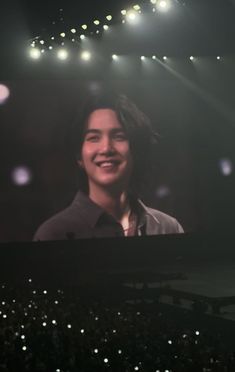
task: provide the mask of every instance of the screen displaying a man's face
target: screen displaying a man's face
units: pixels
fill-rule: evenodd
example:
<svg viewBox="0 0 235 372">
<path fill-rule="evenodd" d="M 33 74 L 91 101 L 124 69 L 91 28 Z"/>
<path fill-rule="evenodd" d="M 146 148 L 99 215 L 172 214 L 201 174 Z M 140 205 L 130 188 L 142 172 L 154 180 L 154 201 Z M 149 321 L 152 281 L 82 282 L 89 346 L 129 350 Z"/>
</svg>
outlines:
<svg viewBox="0 0 235 372">
<path fill-rule="evenodd" d="M 79 159 L 76 160 L 67 140 L 69 128 L 74 124 L 74 119 L 94 87 L 98 88 L 102 86 L 102 82 L 89 80 L 85 81 L 73 80 L 23 80 L 4 82 L 10 93 L 1 107 L 1 126 L 2 142 L 1 151 L 4 156 L 1 183 L 2 196 L 0 217 L 1 223 L 0 241 L 20 241 L 31 240 L 39 226 L 52 217 L 71 206 L 80 186 L 79 171 L 82 167 L 87 176 L 90 193 L 105 190 L 105 200 L 102 193 L 102 204 L 107 202 L 107 193 L 114 195 L 117 190 L 122 190 L 119 200 L 124 214 L 116 221 L 122 224 L 110 232 L 110 221 L 85 204 L 83 209 L 87 211 L 81 216 L 83 237 L 103 236 L 99 228 L 105 222 L 104 236 L 122 236 L 121 227 L 134 225 L 131 231 L 131 235 L 141 235 L 143 231 L 143 221 L 137 210 L 133 211 L 125 198 L 125 191 L 133 174 L 134 162 L 129 141 L 114 111 L 110 109 L 95 110 L 90 116 L 86 126 Z M 159 135 L 157 150 L 154 160 L 155 170 L 152 174 L 139 199 L 148 209 L 144 216 L 156 210 L 176 219 L 186 232 L 215 231 L 231 231 L 234 214 L 233 202 L 234 198 L 233 182 L 234 146 L 233 147 L 234 128 L 225 112 L 206 99 L 199 90 L 195 90 L 169 75 L 167 80 L 159 80 L 157 86 L 155 80 L 116 80 L 112 82 L 114 89 L 130 98 L 151 120 L 153 128 Z M 64 239 L 71 237 L 80 238 L 74 233 L 76 227 L 68 225 L 64 220 L 60 222 L 65 228 Z M 168 233 L 181 232 L 180 228 L 173 222 L 174 228 L 163 226 L 159 233 Z M 223 77 L 221 66 L 217 65 L 221 72 L 216 74 L 218 86 L 222 85 Z M 157 220 L 161 221 L 161 216 L 153 213 L 153 222 L 158 226 Z M 85 220 L 90 227 L 89 233 L 85 234 Z M 226 99 L 227 93 L 220 90 L 221 99 Z M 154 229 L 149 231 L 146 235 L 156 234 Z M 87 221 L 88 217 L 93 216 L 92 223 Z M 98 230 L 92 234 L 93 224 Z M 141 150 L 141 157 L 145 157 L 145 151 Z M 227 92 L 232 89 L 228 83 Z M 212 86 L 208 85 L 207 89 L 211 91 Z M 111 207 L 118 209 L 116 204 Z M 143 207 L 140 203 L 137 209 Z"/>
</svg>

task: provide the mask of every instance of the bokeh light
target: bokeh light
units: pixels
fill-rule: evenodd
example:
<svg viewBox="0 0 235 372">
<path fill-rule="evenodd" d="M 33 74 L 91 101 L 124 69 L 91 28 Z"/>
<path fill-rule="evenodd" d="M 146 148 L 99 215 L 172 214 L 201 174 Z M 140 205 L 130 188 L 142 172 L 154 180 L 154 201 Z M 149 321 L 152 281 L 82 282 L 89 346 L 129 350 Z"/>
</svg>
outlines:
<svg viewBox="0 0 235 372">
<path fill-rule="evenodd" d="M 32 179 L 32 173 L 30 169 L 26 166 L 18 166 L 13 169 L 11 176 L 13 183 L 18 186 L 24 186 L 30 184 L 30 183 Z"/>
<path fill-rule="evenodd" d="M 8 87 L 4 84 L 0 84 L 0 104 L 4 104 L 8 98 L 10 94 L 10 91 Z"/>
</svg>

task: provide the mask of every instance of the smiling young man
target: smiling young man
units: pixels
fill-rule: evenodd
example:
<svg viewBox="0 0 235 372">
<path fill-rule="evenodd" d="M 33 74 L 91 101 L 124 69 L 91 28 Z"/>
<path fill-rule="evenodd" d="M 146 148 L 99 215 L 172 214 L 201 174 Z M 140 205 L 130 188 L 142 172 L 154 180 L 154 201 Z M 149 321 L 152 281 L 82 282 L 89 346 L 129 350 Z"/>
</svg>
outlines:
<svg viewBox="0 0 235 372">
<path fill-rule="evenodd" d="M 35 234 L 34 240 L 57 240 L 100 237 L 108 237 L 165 234 L 180 233 L 184 231 L 176 219 L 157 210 L 147 207 L 139 198 L 140 191 L 145 187 L 154 162 L 154 150 L 157 136 L 152 129 L 149 119 L 126 97 L 122 95 L 103 94 L 95 97 L 88 103 L 84 110 L 81 118 L 76 124 L 73 131 L 73 138 L 79 169 L 80 189 L 71 205 L 42 224 Z"/>
</svg>

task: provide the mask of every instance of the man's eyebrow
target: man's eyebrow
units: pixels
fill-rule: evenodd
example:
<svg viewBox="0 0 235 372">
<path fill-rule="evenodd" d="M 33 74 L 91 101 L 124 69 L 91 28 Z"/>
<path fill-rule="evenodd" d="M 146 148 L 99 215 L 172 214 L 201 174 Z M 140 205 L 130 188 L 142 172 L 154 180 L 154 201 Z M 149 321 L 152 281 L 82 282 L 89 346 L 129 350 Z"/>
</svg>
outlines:
<svg viewBox="0 0 235 372">
<path fill-rule="evenodd" d="M 98 128 L 94 129 L 96 128 L 92 129 L 93 128 L 85 130 L 84 135 L 86 135 L 90 133 L 101 133 L 102 131 L 102 129 L 96 129 Z M 113 133 L 125 133 L 125 130 L 122 128 L 112 128 L 110 132 Z"/>
</svg>

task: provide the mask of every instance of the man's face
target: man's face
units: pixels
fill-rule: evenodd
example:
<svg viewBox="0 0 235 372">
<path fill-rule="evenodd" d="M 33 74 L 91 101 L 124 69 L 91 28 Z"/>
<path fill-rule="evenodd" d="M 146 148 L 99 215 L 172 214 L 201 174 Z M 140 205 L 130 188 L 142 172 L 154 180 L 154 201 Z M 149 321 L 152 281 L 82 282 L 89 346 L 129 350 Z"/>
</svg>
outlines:
<svg viewBox="0 0 235 372">
<path fill-rule="evenodd" d="M 133 166 L 133 162 L 129 142 L 126 136 L 126 134 L 119 121 L 115 112 L 111 109 L 97 109 L 89 116 L 81 151 L 81 159 L 79 163 L 84 169 L 88 178 L 89 190 L 95 186 L 107 188 L 119 186 L 122 188 L 127 188 L 128 186 Z"/>
</svg>

